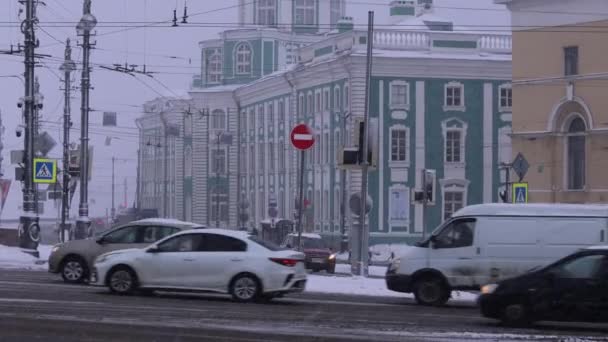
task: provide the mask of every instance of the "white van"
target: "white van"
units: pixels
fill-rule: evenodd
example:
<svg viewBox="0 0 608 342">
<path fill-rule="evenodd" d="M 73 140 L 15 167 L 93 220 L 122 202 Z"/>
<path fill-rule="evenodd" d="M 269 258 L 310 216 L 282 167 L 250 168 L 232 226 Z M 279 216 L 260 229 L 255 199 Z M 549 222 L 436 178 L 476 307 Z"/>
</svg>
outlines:
<svg viewBox="0 0 608 342">
<path fill-rule="evenodd" d="M 518 275 L 532 269 L 546 265 L 586 246 L 606 244 L 606 237 L 608 233 L 608 206 L 601 205 L 534 204 L 484 204 L 466 207 L 455 213 L 452 218 L 436 229 L 428 239 L 410 247 L 388 267 L 386 278 L 387 287 L 392 291 L 414 293 L 417 303 L 427 305 L 442 305 L 449 299 L 452 290 L 479 290 L 481 286 Z"/>
</svg>

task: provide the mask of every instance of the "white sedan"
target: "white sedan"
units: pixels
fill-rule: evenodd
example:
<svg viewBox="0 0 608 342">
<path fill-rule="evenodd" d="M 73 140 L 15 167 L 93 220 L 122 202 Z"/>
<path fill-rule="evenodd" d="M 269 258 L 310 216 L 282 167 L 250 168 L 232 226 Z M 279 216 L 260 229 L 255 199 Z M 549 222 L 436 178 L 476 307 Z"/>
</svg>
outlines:
<svg viewBox="0 0 608 342">
<path fill-rule="evenodd" d="M 261 240 L 244 232 L 218 229 L 184 231 L 170 236 L 144 249 L 130 249 L 112 252 L 101 255 L 95 261 L 90 283 L 99 286 L 107 286 L 113 293 L 128 294 L 138 291 L 149 292 L 156 290 L 179 291 L 199 291 L 228 293 L 237 301 L 246 302 L 277 297 L 287 293 L 303 291 L 306 284 L 305 257 L 303 253 L 285 250 Z"/>
</svg>

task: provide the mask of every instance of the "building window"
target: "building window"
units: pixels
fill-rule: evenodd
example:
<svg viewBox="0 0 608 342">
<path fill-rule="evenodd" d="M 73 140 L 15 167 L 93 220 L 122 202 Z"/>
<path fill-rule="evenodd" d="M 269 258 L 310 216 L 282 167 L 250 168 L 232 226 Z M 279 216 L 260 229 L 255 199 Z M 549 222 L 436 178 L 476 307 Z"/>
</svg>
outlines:
<svg viewBox="0 0 608 342">
<path fill-rule="evenodd" d="M 305 106 L 304 95 L 300 94 L 299 96 L 298 105 L 298 116 L 303 116 L 305 113 Z"/>
<path fill-rule="evenodd" d="M 222 71 L 222 56 L 219 52 L 214 52 L 208 59 L 208 69 L 207 67 L 208 81 L 210 83 L 220 83 L 221 81 L 223 69 Z"/>
<path fill-rule="evenodd" d="M 282 139 L 280 142 L 279 140 L 278 151 L 278 169 L 279 171 L 283 171 L 286 169 L 285 164 L 285 157 L 284 142 Z"/>
<path fill-rule="evenodd" d="M 499 87 L 499 104 L 500 104 L 499 108 L 501 111 L 510 110 L 512 109 L 512 89 L 511 85 L 504 85 Z"/>
<path fill-rule="evenodd" d="M 247 155 L 245 151 L 246 151 L 246 145 L 241 145 L 241 153 L 239 153 L 240 157 L 240 172 L 242 173 L 246 173 L 247 169 Z"/>
<path fill-rule="evenodd" d="M 226 155 L 226 151 L 227 150 L 219 148 L 221 149 L 214 149 L 210 152 L 212 152 L 211 164 L 212 172 L 213 172 L 220 175 L 225 174 L 226 170 L 226 164 L 227 160 Z"/>
<path fill-rule="evenodd" d="M 586 127 L 585 123 L 581 118 L 577 116 L 569 123 L 567 134 L 567 165 L 568 187 L 569 190 L 583 190 L 585 186 L 586 160 L 586 140 L 585 135 Z"/>
<path fill-rule="evenodd" d="M 315 141 L 319 143 L 315 144 L 316 149 L 315 150 L 315 156 L 316 156 L 315 160 L 317 165 L 321 164 L 322 156 L 321 157 L 322 151 L 321 145 L 322 147 L 321 135 L 316 135 Z"/>
<path fill-rule="evenodd" d="M 269 150 L 269 170 L 274 171 L 275 167 L 274 169 L 275 162 L 274 164 L 275 156 L 275 147 L 274 143 L 270 143 L 268 144 Z"/>
<path fill-rule="evenodd" d="M 259 201 L 258 205 L 259 211 L 259 216 L 260 220 L 263 220 L 266 215 L 265 214 L 265 195 L 263 191 L 261 191 L 258 197 L 259 197 L 258 201 Z"/>
<path fill-rule="evenodd" d="M 185 168 L 184 173 L 185 177 L 192 177 L 192 167 L 193 163 L 192 158 L 192 150 L 191 146 L 186 146 L 184 160 L 185 158 Z"/>
<path fill-rule="evenodd" d="M 236 74 L 247 74 L 251 73 L 251 60 L 252 54 L 250 45 L 247 43 L 242 43 L 237 46 L 236 51 Z"/>
<path fill-rule="evenodd" d="M 316 0 L 295 0 L 295 25 L 314 25 L 316 21 Z"/>
<path fill-rule="evenodd" d="M 330 19 L 332 27 L 332 28 L 336 28 L 338 21 L 341 19 L 342 15 L 342 0 L 330 0 Z"/>
<path fill-rule="evenodd" d="M 224 222 L 228 222 L 228 216 L 229 218 L 228 209 L 228 194 L 224 193 L 219 193 L 215 192 L 211 194 L 211 200 L 210 207 L 211 205 L 210 216 L 210 220 L 214 222 L 217 221 Z"/>
<path fill-rule="evenodd" d="M 317 222 L 321 221 L 322 212 L 321 195 L 319 190 L 315 190 L 315 197 L 313 205 L 314 215 Z"/>
<path fill-rule="evenodd" d="M 265 144 L 259 144 L 258 157 L 259 157 L 258 164 L 259 171 L 260 171 L 264 170 L 265 166 Z"/>
<path fill-rule="evenodd" d="M 328 111 L 330 108 L 330 96 L 329 98 L 330 93 L 329 89 L 325 89 L 323 93 L 323 107 L 325 111 Z"/>
<path fill-rule="evenodd" d="M 334 154 L 335 154 L 334 159 L 336 162 L 336 164 L 339 159 L 340 149 L 339 147 L 342 145 L 340 138 L 342 136 L 340 135 L 340 131 L 335 131 L 334 136 Z"/>
<path fill-rule="evenodd" d="M 579 59 L 579 50 L 577 46 L 570 47 L 564 47 L 564 56 L 565 76 L 578 75 L 579 71 L 578 69 Z"/>
<path fill-rule="evenodd" d="M 391 162 L 407 162 L 407 128 L 391 128 Z"/>
<path fill-rule="evenodd" d="M 340 94 L 341 92 L 340 87 L 336 87 L 335 89 L 334 87 L 334 109 L 338 109 L 341 108 L 341 98 Z"/>
<path fill-rule="evenodd" d="M 281 99 L 278 103 L 278 109 L 277 107 L 278 115 L 278 119 L 279 123 L 281 123 L 285 121 L 285 102 L 282 100 Z"/>
<path fill-rule="evenodd" d="M 322 108 L 321 92 L 319 91 L 317 91 L 315 95 L 315 113 L 317 113 L 321 112 Z"/>
<path fill-rule="evenodd" d="M 464 110 L 465 103 L 464 98 L 464 84 L 456 82 L 451 82 L 445 85 L 445 93 L 444 110 Z"/>
<path fill-rule="evenodd" d="M 253 108 L 249 110 L 249 127 L 247 127 L 251 130 L 255 129 L 255 111 Z"/>
<path fill-rule="evenodd" d="M 405 109 L 409 107 L 409 100 L 410 102 L 409 93 L 409 84 L 405 82 L 399 81 L 395 81 L 390 83 L 390 108 L 396 108 Z"/>
<path fill-rule="evenodd" d="M 255 145 L 251 145 L 250 148 L 249 159 L 250 163 L 249 168 L 249 172 L 251 173 L 255 172 Z"/>
<path fill-rule="evenodd" d="M 403 186 L 399 186 L 395 187 L 392 187 L 390 191 L 390 221 L 408 221 L 410 212 L 410 197 L 409 189 Z"/>
<path fill-rule="evenodd" d="M 279 192 L 278 206 L 279 214 L 280 217 L 285 218 L 286 216 L 286 209 L 287 203 L 285 199 L 285 194 L 284 190 L 281 189 Z"/>
<path fill-rule="evenodd" d="M 257 24 L 260 25 L 272 26 L 276 25 L 276 0 L 259 0 L 257 6 L 258 6 L 257 17 Z"/>
<path fill-rule="evenodd" d="M 350 89 L 348 85 L 345 85 L 344 90 L 343 101 L 344 99 L 344 109 L 348 111 L 350 108 Z"/>
<path fill-rule="evenodd" d="M 442 219 L 447 220 L 452 217 L 453 214 L 464 207 L 464 192 L 462 191 L 446 190 L 444 193 L 444 215 Z"/>
<path fill-rule="evenodd" d="M 330 209 L 329 200 L 329 193 L 326 189 L 323 193 L 323 200 L 322 204 L 323 210 L 323 220 L 326 221 L 329 219 L 329 207 Z"/>
<path fill-rule="evenodd" d="M 268 104 L 268 126 L 273 129 L 275 120 L 274 115 L 274 105 L 275 104 L 272 103 Z"/>
<path fill-rule="evenodd" d="M 459 129 L 453 130 L 447 130 L 446 134 L 445 143 L 445 163 L 459 163 L 463 161 L 462 158 L 462 131 Z"/>
<path fill-rule="evenodd" d="M 225 130 L 226 128 L 226 119 L 227 119 L 226 115 L 224 111 L 217 109 L 219 110 L 214 110 L 211 115 L 211 129 L 218 130 Z"/>
<path fill-rule="evenodd" d="M 334 207 L 334 220 L 339 220 L 341 215 L 341 193 L 339 188 L 336 188 L 334 192 L 334 201 L 333 199 Z"/>
<path fill-rule="evenodd" d="M 311 93 L 309 93 L 307 97 L 306 110 L 308 114 L 312 114 L 313 112 L 314 107 L 313 106 L 313 94 Z"/>
<path fill-rule="evenodd" d="M 264 106 L 262 105 L 258 107 L 258 129 L 261 131 L 263 131 L 264 125 Z"/>
</svg>

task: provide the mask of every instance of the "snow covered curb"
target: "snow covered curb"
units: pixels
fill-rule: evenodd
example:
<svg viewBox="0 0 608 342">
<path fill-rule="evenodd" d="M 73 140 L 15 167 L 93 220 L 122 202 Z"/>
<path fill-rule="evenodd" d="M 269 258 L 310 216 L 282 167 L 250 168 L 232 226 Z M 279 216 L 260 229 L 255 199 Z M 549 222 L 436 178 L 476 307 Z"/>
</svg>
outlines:
<svg viewBox="0 0 608 342">
<path fill-rule="evenodd" d="M 46 264 L 52 246 L 43 245 L 39 246 L 38 250 L 40 254 L 40 258 L 36 258 L 28 254 L 22 252 L 20 248 L 16 247 L 8 247 L 0 244 L 0 269 L 13 269 L 36 270 L 45 270 L 48 268 Z"/>
<path fill-rule="evenodd" d="M 401 293 L 390 291 L 386 286 L 385 280 L 377 278 L 327 276 L 309 275 L 305 292 L 316 293 L 352 295 L 386 297 L 396 297 L 414 299 L 412 294 Z M 477 298 L 476 294 L 465 292 L 454 292 L 452 296 L 452 300 L 471 302 L 475 302 Z"/>
</svg>

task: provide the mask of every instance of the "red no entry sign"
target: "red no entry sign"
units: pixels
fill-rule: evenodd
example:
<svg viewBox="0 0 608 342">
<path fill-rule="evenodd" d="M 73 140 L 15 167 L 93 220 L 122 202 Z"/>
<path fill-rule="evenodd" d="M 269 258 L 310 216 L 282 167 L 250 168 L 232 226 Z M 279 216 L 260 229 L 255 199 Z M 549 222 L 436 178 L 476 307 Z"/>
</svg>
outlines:
<svg viewBox="0 0 608 342">
<path fill-rule="evenodd" d="M 306 150 L 310 148 L 314 145 L 314 137 L 311 129 L 307 125 L 303 124 L 300 124 L 293 128 L 291 135 L 291 141 L 293 146 L 297 149 L 302 150 Z"/>
</svg>

